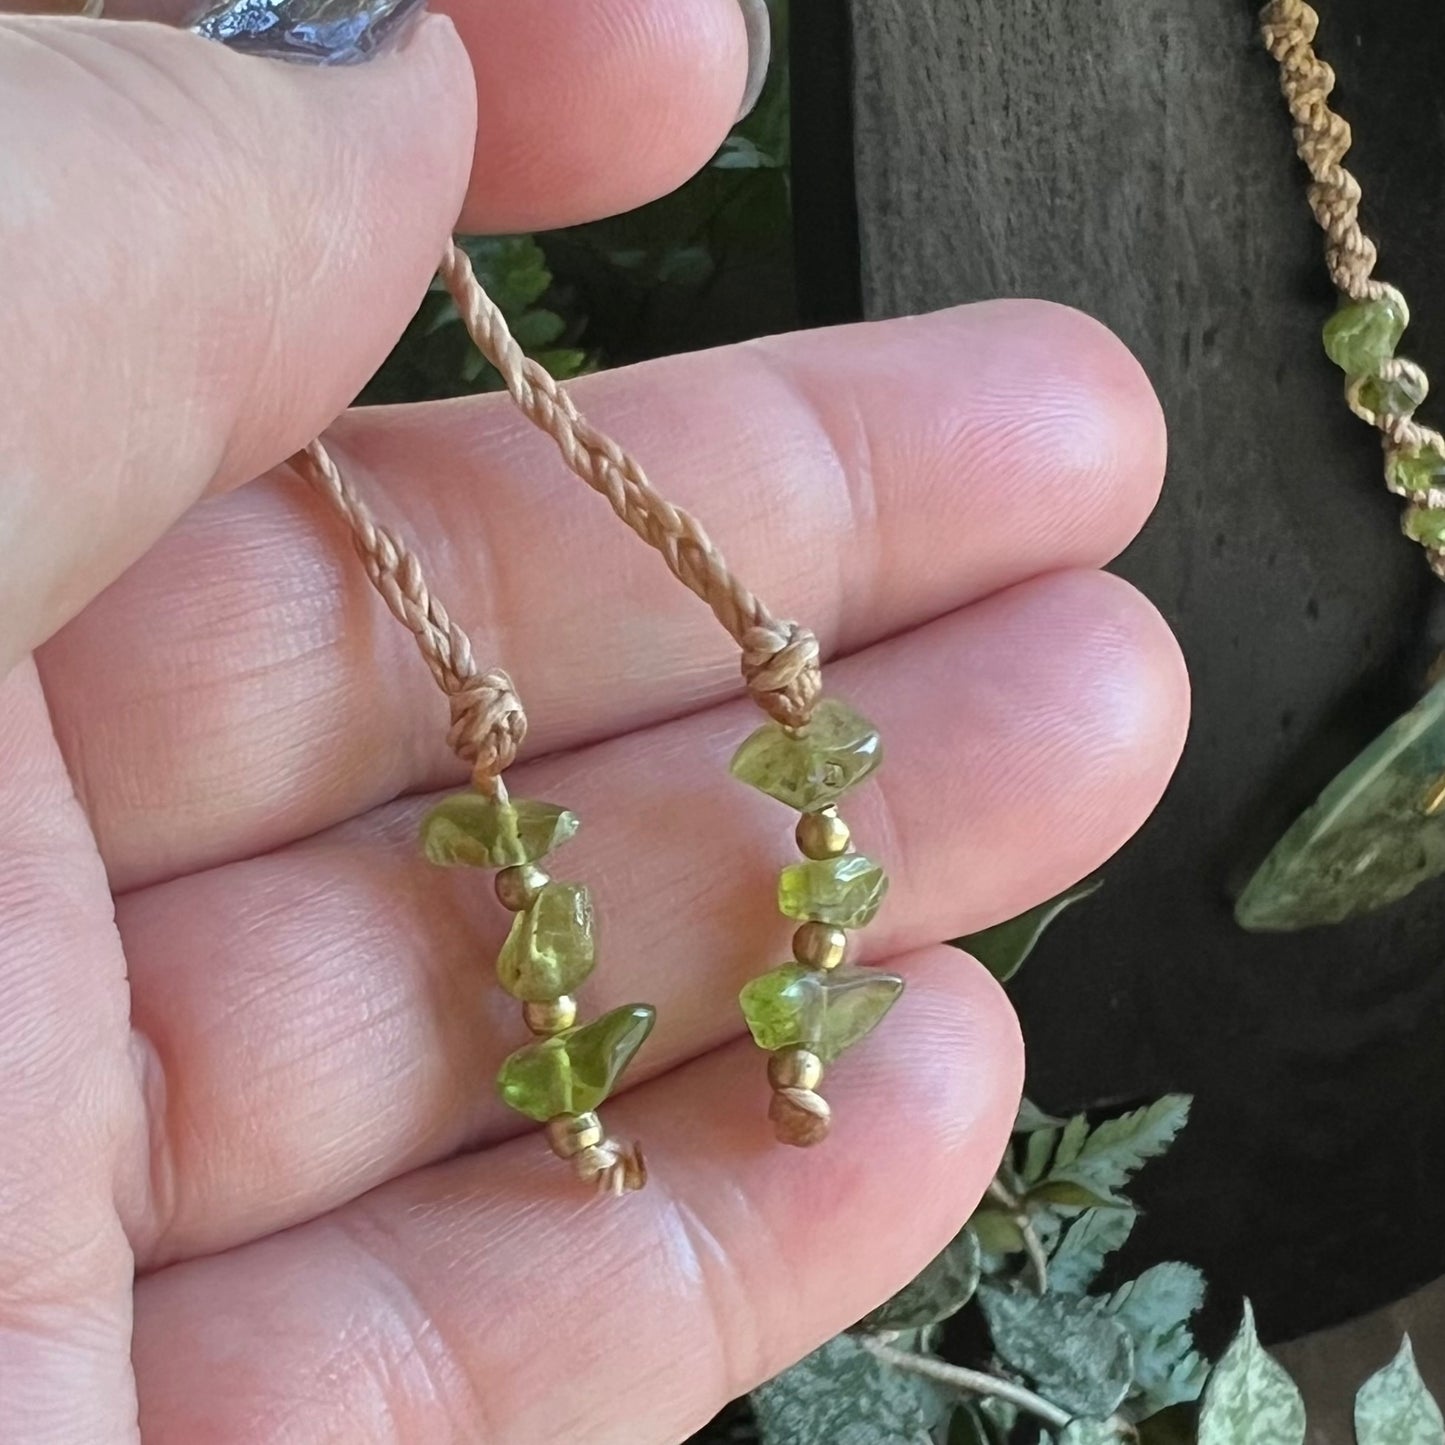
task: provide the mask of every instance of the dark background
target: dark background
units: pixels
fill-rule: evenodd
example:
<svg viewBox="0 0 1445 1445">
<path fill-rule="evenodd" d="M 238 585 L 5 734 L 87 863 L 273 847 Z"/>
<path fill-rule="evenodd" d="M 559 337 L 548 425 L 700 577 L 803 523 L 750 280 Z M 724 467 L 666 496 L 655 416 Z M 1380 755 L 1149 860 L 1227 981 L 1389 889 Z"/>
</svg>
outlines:
<svg viewBox="0 0 1445 1445">
<path fill-rule="evenodd" d="M 1181 1088 L 1197 1095 L 1195 1119 L 1170 1157 L 1146 1172 L 1140 1193 L 1147 1212 L 1130 1248 L 1137 1263 L 1173 1256 L 1200 1264 L 1231 1313 L 1240 1293 L 1254 1298 L 1266 1336 L 1280 1338 L 1358 1314 L 1445 1272 L 1445 968 L 1441 968 L 1445 884 L 1425 888 L 1387 913 L 1327 931 L 1252 937 L 1232 924 L 1227 891 L 1341 764 L 1415 697 L 1440 629 L 1441 588 L 1397 529 L 1398 503 L 1384 491 L 1376 436 L 1349 414 L 1318 337 L 1333 302 L 1272 62 L 1257 40 L 1255 5 L 1226 0 L 916 0 L 882 7 L 865 0 L 793 0 L 794 184 L 800 312 L 807 323 L 902 314 L 995 295 L 1049 296 L 1100 316 L 1135 350 L 1156 384 L 1170 423 L 1172 461 L 1160 511 L 1117 568 L 1156 602 L 1181 637 L 1197 691 L 1192 737 L 1177 781 L 1148 829 L 1106 868 L 1107 888 L 1063 923 L 1015 986 L 1031 1049 L 1031 1092 L 1053 1110 L 1118 1104 Z M 1405 290 L 1414 318 L 1402 348 L 1445 381 L 1445 9 L 1435 0 L 1323 0 L 1318 48 L 1340 73 L 1335 104 L 1357 129 L 1349 164 L 1364 185 L 1366 226 L 1381 245 L 1379 273 Z"/>
</svg>

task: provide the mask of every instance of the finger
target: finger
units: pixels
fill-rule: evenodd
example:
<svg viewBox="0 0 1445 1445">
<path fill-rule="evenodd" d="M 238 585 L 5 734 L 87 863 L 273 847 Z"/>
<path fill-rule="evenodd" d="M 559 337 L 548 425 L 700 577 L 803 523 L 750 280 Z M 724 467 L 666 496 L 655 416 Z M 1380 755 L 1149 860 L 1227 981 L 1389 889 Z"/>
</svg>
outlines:
<svg viewBox="0 0 1445 1445">
<path fill-rule="evenodd" d="M 453 19 L 469 51 L 476 76 L 478 143 L 461 228 L 491 234 L 548 229 L 624 212 L 671 191 L 708 163 L 738 115 L 750 64 L 746 28 L 738 0 L 527 0 L 442 0 L 431 7 Z M 188 0 L 112 0 L 108 13 L 183 21 L 196 9 Z"/>
<path fill-rule="evenodd" d="M 808 334 L 588 379 L 575 393 L 599 422 L 627 440 L 673 499 L 697 509 L 742 576 L 780 611 L 817 627 L 830 651 L 846 653 L 1044 570 L 1100 564 L 1129 542 L 1156 498 L 1164 455 L 1158 405 L 1132 356 L 1096 322 L 1054 305 L 997 303 L 915 320 Z M 117 887 L 127 888 L 300 838 L 408 790 L 442 786 L 460 773 L 445 746 L 446 712 L 404 633 L 371 595 L 345 535 L 313 511 L 290 474 L 201 507 L 48 650 L 41 661 L 58 728 Z M 435 590 L 473 635 L 479 656 L 500 661 L 516 675 L 532 720 L 529 756 L 572 746 L 715 701 L 738 689 L 737 653 L 712 618 L 561 464 L 504 399 L 351 415 L 336 434 L 350 471 L 426 557 Z"/>
<path fill-rule="evenodd" d="M 0 239 L 0 378 L 9 420 L 0 441 L 0 531 L 7 562 L 0 574 L 0 673 L 48 634 L 132 560 L 203 490 L 247 478 L 287 455 L 342 409 L 375 368 L 417 304 L 460 202 L 470 150 L 472 115 L 465 56 L 446 22 L 424 24 L 404 51 L 363 68 L 332 72 L 259 61 L 157 26 L 0 17 L 0 192 L 12 198 Z"/>
<path fill-rule="evenodd" d="M 145 1265 L 229 1246 L 317 1214 L 392 1176 L 524 1126 L 496 1100 L 492 1079 L 519 1034 L 515 1006 L 493 983 L 490 967 L 508 922 L 483 876 L 430 868 L 415 845 L 418 805 L 400 805 L 291 850 L 131 895 L 118 910 L 131 970 L 135 1020 L 163 1076 L 170 1105 L 155 1121 L 157 1198 L 130 1227 Z M 880 920 L 860 939 L 874 961 L 1014 915 L 1093 870 L 1139 825 L 1160 795 L 1180 745 L 1186 705 L 1179 654 L 1155 612 L 1125 584 L 1097 573 L 1039 579 L 837 666 L 831 685 L 880 723 L 893 762 L 846 807 L 860 847 L 887 865 L 894 887 Z M 602 962 L 585 995 L 591 1013 L 641 999 L 657 1005 L 660 1023 L 635 1077 L 662 1071 L 742 1031 L 736 996 L 744 981 L 788 957 L 790 925 L 775 913 L 776 869 L 794 855 L 786 810 L 726 778 L 727 756 L 756 719 L 744 703 L 735 704 L 522 770 L 518 795 L 558 799 L 579 810 L 586 826 L 556 866 L 592 887 L 601 922 Z"/>
<path fill-rule="evenodd" d="M 116 1192 L 133 1188 L 130 1159 L 141 1152 L 145 1123 L 128 1044 L 126 977 L 104 874 L 50 732 L 45 701 L 33 668 L 24 664 L 0 683 L 0 806 L 6 821 L 0 844 L 0 1240 L 0 1426 L 7 1441 L 38 1445 L 133 1438 L 115 1433 L 136 1413 L 129 1360 L 133 1258 L 116 1210 Z"/>
<path fill-rule="evenodd" d="M 996 984 L 962 956 L 935 949 L 906 963 L 910 987 L 886 1023 L 830 1074 L 837 1121 L 832 1139 L 805 1155 L 773 1145 L 765 1118 L 766 1088 L 753 1050 L 735 1045 L 631 1094 L 612 1110 L 617 1123 L 647 1143 L 653 1185 L 616 1205 L 585 1200 L 533 1137 L 413 1175 L 315 1224 L 240 1251 L 168 1270 L 143 1284 L 138 1295 L 136 1353 L 146 1445 L 203 1440 L 219 1445 L 286 1435 L 306 1439 L 534 1442 L 577 1438 L 580 1420 L 592 1445 L 674 1445 L 721 1407 L 854 1321 L 927 1262 L 965 1221 L 1001 1158 L 1017 1102 L 1023 1057 L 1012 1013 Z"/>
</svg>

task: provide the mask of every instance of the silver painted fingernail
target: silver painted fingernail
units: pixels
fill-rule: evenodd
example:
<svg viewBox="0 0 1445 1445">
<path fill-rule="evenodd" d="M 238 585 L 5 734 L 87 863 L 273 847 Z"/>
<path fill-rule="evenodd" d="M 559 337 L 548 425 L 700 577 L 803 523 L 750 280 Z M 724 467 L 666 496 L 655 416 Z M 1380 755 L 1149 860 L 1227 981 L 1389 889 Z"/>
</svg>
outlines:
<svg viewBox="0 0 1445 1445">
<path fill-rule="evenodd" d="M 219 4 L 209 3 L 191 25 L 193 31 L 239 52 L 316 65 L 356 65 L 397 47 L 409 34 L 425 11 L 426 0 L 226 0 Z"/>
<path fill-rule="evenodd" d="M 748 69 L 745 93 L 737 118 L 739 122 L 747 117 L 756 106 L 766 84 L 771 57 L 771 21 L 767 0 L 738 0 L 745 18 L 748 48 Z"/>
</svg>

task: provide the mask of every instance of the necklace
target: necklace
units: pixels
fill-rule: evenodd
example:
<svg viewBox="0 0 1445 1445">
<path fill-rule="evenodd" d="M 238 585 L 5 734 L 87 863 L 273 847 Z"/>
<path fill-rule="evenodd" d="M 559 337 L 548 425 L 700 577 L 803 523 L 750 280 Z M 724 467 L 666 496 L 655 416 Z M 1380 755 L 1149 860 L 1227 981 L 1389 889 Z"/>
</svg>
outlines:
<svg viewBox="0 0 1445 1445">
<path fill-rule="evenodd" d="M 1323 329 L 1324 351 L 1345 374 L 1345 404 L 1382 435 L 1385 485 L 1408 503 L 1402 519 L 1403 533 L 1425 549 L 1433 571 L 1445 580 L 1445 435 L 1414 420 L 1429 388 L 1423 369 L 1395 351 L 1409 323 L 1409 307 L 1399 289 L 1375 278 L 1376 247 L 1359 223 L 1360 185 L 1342 163 L 1352 144 L 1351 126 L 1327 103 L 1335 82 L 1334 70 L 1314 52 L 1319 16 L 1304 0 L 1270 0 L 1259 15 L 1263 40 L 1279 67 L 1281 88 L 1293 120 L 1296 150 L 1310 173 L 1309 203 L 1325 237 L 1325 262 L 1340 296 L 1340 305 Z M 1236 920 L 1250 930 L 1289 930 L 1336 922 L 1389 905 L 1445 871 L 1445 681 L 1437 678 L 1420 702 L 1372 742 L 1323 792 L 1281 838 L 1240 895 Z"/>
</svg>

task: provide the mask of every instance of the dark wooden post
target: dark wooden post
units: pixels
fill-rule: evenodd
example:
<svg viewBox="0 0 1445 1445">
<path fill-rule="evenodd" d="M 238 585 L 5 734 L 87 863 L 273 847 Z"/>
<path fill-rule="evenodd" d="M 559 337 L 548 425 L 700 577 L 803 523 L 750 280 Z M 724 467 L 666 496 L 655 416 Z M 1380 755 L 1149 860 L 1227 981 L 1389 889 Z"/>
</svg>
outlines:
<svg viewBox="0 0 1445 1445">
<path fill-rule="evenodd" d="M 1225 893 L 1232 874 L 1401 705 L 1421 678 L 1422 640 L 1445 593 L 1396 530 L 1397 504 L 1383 492 L 1374 436 L 1347 413 L 1318 335 L 1332 302 L 1271 62 L 1258 45 L 1253 5 L 1235 0 L 852 0 L 853 130 L 863 311 L 876 318 L 998 295 L 1035 295 L 1074 304 L 1103 319 L 1132 346 L 1154 379 L 1170 421 L 1172 460 L 1162 508 L 1118 567 L 1170 617 L 1189 658 L 1197 694 L 1193 736 L 1180 776 L 1154 822 L 1106 871 L 1107 889 L 1062 926 L 1017 987 L 1032 1049 L 1033 1089 L 1048 1106 L 1069 1107 L 1141 1098 L 1174 1087 L 1198 1093 L 1197 1118 L 1177 1154 L 1154 1174 L 1138 1251 L 1195 1259 L 1230 1299 L 1252 1293 L 1269 1333 L 1294 1333 L 1394 1297 L 1445 1268 L 1445 882 L 1376 918 L 1304 936 L 1253 937 L 1234 927 Z M 1357 125 L 1356 164 L 1386 275 L 1405 289 L 1415 314 L 1407 351 L 1445 379 L 1445 87 L 1445 11 L 1432 0 L 1320 0 L 1322 50 L 1340 71 L 1339 104 Z M 826 250 L 837 238 L 804 234 L 801 245 Z M 810 64 L 804 28 L 794 64 Z"/>
</svg>

